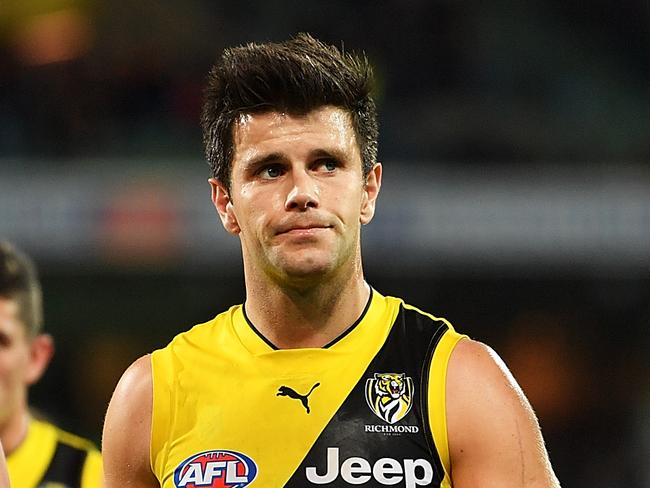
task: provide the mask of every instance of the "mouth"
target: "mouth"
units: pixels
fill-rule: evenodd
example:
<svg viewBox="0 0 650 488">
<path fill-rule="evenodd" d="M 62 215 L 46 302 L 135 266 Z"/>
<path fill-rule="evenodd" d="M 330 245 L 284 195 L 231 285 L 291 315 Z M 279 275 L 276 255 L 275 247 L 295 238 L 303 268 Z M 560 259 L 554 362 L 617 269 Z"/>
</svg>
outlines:
<svg viewBox="0 0 650 488">
<path fill-rule="evenodd" d="M 313 224 L 306 225 L 299 225 L 289 226 L 285 228 L 281 228 L 277 233 L 279 235 L 285 234 L 294 235 L 307 235 L 314 234 L 320 231 L 330 229 L 334 226 L 329 225 Z"/>
<path fill-rule="evenodd" d="M 279 233 L 279 235 L 308 236 L 316 235 L 318 233 L 332 228 L 328 226 L 315 226 L 313 227 L 297 227 L 291 228 Z"/>
</svg>

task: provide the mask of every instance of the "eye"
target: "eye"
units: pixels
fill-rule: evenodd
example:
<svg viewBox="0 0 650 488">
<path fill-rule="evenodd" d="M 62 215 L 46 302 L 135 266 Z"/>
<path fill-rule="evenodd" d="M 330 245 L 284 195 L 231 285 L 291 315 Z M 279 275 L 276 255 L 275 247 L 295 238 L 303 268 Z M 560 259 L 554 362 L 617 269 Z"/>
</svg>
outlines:
<svg viewBox="0 0 650 488">
<path fill-rule="evenodd" d="M 333 171 L 336 169 L 337 165 L 337 163 L 336 162 L 332 160 L 329 160 L 324 163 L 325 168 L 329 171 Z"/>
<path fill-rule="evenodd" d="M 282 167 L 279 165 L 270 165 L 261 169 L 260 176 L 265 179 L 273 179 L 277 178 L 282 175 Z"/>
<path fill-rule="evenodd" d="M 334 159 L 329 158 L 327 159 L 322 159 L 318 160 L 317 165 L 318 168 L 322 168 L 324 171 L 328 172 L 332 172 L 336 170 L 339 166 L 339 162 L 338 161 Z"/>
<path fill-rule="evenodd" d="M 4 332 L 0 332 L 0 348 L 3 349 L 10 347 L 12 343 L 12 339 L 9 335 Z"/>
</svg>

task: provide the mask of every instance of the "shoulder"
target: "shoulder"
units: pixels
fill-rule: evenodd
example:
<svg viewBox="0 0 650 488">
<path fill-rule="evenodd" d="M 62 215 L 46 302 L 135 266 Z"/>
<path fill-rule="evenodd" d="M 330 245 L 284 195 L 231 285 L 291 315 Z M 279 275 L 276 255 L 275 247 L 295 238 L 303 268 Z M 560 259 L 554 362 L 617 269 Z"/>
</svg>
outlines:
<svg viewBox="0 0 650 488">
<path fill-rule="evenodd" d="M 448 367 L 446 384 L 448 417 L 450 421 L 450 428 L 454 428 L 454 419 L 462 420 L 460 424 L 468 427 L 454 431 L 457 442 L 465 433 L 471 437 L 473 431 L 469 426 L 473 424 L 495 423 L 503 420 L 505 414 L 528 417 L 532 422 L 534 415 L 521 389 L 503 361 L 492 348 L 480 342 L 465 338 L 457 343 L 451 354 Z"/>
<path fill-rule="evenodd" d="M 149 455 L 151 428 L 152 392 L 152 380 L 150 354 L 138 359 L 124 372 L 115 389 L 108 408 L 105 420 L 102 443 L 102 449 L 107 486 L 119 486 L 131 483 L 135 486 L 140 486 L 136 481 L 152 477 L 149 460 Z"/>
<path fill-rule="evenodd" d="M 153 383 L 152 378 L 151 355 L 147 354 L 138 359 L 124 372 L 115 389 L 108 408 L 105 427 L 111 428 L 113 423 L 120 425 L 123 423 L 147 429 L 151 415 L 152 393 Z"/>
<path fill-rule="evenodd" d="M 151 355 L 147 354 L 134 361 L 124 373 L 117 384 L 111 403 L 116 403 L 116 407 L 128 406 L 132 404 L 138 405 L 142 405 L 142 401 L 151 397 L 152 376 L 151 371 Z"/>
<path fill-rule="evenodd" d="M 448 330 L 455 331 L 453 326 L 446 318 L 435 315 L 403 301 L 404 300 L 399 299 L 399 304 L 407 321 L 411 327 L 419 327 L 429 331 L 432 327 L 439 329 L 440 333 L 446 332 Z"/>
<path fill-rule="evenodd" d="M 450 361 L 448 385 L 452 387 L 459 393 L 470 393 L 478 387 L 482 389 L 488 389 L 495 394 L 512 392 L 516 395 L 524 396 L 510 372 L 503 361 L 490 346 L 471 339 L 467 338 L 458 342 L 452 353 Z"/>
<path fill-rule="evenodd" d="M 220 313 L 208 321 L 196 324 L 183 331 L 176 334 L 167 345 L 154 351 L 152 354 L 155 364 L 156 357 L 165 355 L 174 354 L 187 348 L 201 349 L 217 335 L 227 329 L 227 325 L 232 322 L 234 315 L 241 311 L 242 305 L 234 305 L 229 309 Z"/>
<path fill-rule="evenodd" d="M 473 486 L 478 480 L 485 480 L 485 486 L 557 486 L 547 455 L 535 414 L 523 392 L 501 358 L 487 345 L 468 339 L 458 341 L 452 353 L 448 366 L 446 388 L 447 427 L 454 485 Z"/>
</svg>

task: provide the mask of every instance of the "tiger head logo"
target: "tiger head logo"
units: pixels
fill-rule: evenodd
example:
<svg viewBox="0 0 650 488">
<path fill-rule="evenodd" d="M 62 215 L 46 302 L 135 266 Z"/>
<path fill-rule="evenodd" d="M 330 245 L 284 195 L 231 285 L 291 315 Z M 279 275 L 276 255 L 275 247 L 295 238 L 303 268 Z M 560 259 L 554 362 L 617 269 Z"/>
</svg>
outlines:
<svg viewBox="0 0 650 488">
<path fill-rule="evenodd" d="M 414 389 L 412 378 L 407 376 L 403 373 L 375 373 L 373 378 L 366 379 L 365 394 L 367 403 L 373 413 L 386 422 L 393 424 L 404 418 L 411 408 L 412 404 Z"/>
</svg>

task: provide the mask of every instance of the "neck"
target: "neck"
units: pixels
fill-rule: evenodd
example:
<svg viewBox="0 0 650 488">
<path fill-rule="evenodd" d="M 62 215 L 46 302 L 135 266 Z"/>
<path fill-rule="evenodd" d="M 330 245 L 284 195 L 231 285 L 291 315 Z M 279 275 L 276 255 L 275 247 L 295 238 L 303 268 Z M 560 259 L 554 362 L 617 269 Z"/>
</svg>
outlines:
<svg viewBox="0 0 650 488">
<path fill-rule="evenodd" d="M 288 287 L 269 280 L 254 280 L 247 277 L 246 284 L 247 297 L 245 306 L 247 315 L 254 325 L 265 338 L 280 349 L 322 347 L 331 342 L 357 321 L 369 299 L 370 287 L 365 283 L 360 267 L 348 276 L 319 281 L 317 285 L 297 287 Z"/>
<path fill-rule="evenodd" d="M 17 411 L 8 418 L 0 428 L 0 438 L 4 451 L 7 456 L 11 454 L 23 441 L 27 433 L 29 421 L 29 415 L 26 409 L 17 409 Z"/>
</svg>

